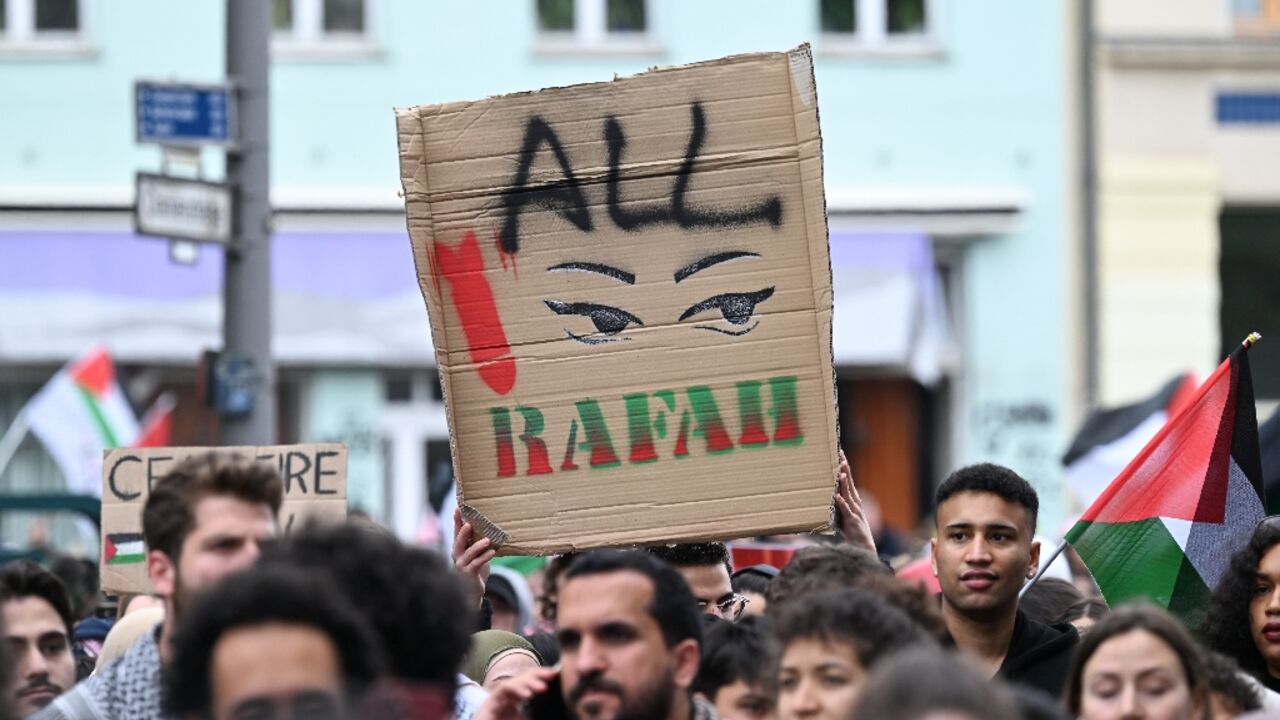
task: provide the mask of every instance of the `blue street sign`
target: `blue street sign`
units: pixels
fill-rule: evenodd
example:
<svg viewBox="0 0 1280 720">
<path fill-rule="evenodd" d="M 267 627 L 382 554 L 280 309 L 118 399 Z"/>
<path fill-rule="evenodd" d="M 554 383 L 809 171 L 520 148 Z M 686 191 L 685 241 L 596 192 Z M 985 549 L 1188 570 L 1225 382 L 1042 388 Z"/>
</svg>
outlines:
<svg viewBox="0 0 1280 720">
<path fill-rule="evenodd" d="M 136 138 L 138 143 L 152 143 L 171 146 L 234 146 L 236 142 L 235 94 L 231 84 L 207 85 L 139 81 L 135 83 L 136 115 Z"/>
</svg>

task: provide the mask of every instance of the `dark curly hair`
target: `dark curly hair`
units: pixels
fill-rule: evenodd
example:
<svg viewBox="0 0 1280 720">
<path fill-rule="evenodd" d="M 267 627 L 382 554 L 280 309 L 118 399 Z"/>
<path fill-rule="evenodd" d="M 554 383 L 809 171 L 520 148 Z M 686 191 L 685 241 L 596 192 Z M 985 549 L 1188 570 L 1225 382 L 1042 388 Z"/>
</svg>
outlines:
<svg viewBox="0 0 1280 720">
<path fill-rule="evenodd" d="M 645 548 L 646 551 L 676 568 L 712 566 L 722 565 L 731 576 L 733 571 L 728 550 L 723 543 L 713 542 L 711 543 L 690 543 L 652 546 Z"/>
<path fill-rule="evenodd" d="M 332 641 L 351 699 L 357 699 L 376 680 L 382 670 L 380 648 L 364 620 L 321 572 L 294 567 L 260 565 L 231 576 L 198 598 L 190 614 L 178 626 L 174 638 L 172 663 L 164 672 L 164 707 L 174 717 L 205 717 L 212 703 L 212 668 L 215 648 L 220 638 L 235 629 L 279 623 L 316 628 Z"/>
<path fill-rule="evenodd" d="M 1247 545 L 1233 555 L 1211 598 L 1201 634 L 1209 648 L 1236 660 L 1242 669 L 1259 678 L 1266 678 L 1268 674 L 1267 666 L 1252 637 L 1249 607 L 1253 594 L 1252 590 L 1262 558 L 1272 547 L 1280 543 L 1280 526 L 1264 522 L 1255 529 Z"/>
<path fill-rule="evenodd" d="M 954 495 L 963 492 L 977 492 L 993 494 L 1006 502 L 1022 506 L 1027 513 L 1031 537 L 1035 535 L 1039 503 L 1037 495 L 1033 487 L 1016 472 L 1006 467 L 990 463 L 981 463 L 963 467 L 955 471 L 938 486 L 935 496 L 935 507 L 940 507 L 943 503 Z"/>
<path fill-rule="evenodd" d="M 431 551 L 407 546 L 386 530 L 369 522 L 349 521 L 336 524 L 311 522 L 284 541 L 267 549 L 260 564 L 295 566 L 326 574 L 354 608 L 361 613 L 385 651 L 390 674 L 399 679 L 452 686 L 470 645 L 470 629 L 476 624 L 456 575 L 440 556 Z"/>
<path fill-rule="evenodd" d="M 854 586 L 866 575 L 891 575 L 892 571 L 881 562 L 874 552 L 850 545 L 803 547 L 771 582 L 766 592 L 767 605 L 766 613 L 772 614 L 780 610 L 782 605 L 794 599 L 810 597 Z"/>
<path fill-rule="evenodd" d="M 1232 659 L 1220 653 L 1206 650 L 1202 653 L 1206 674 L 1206 679 L 1210 692 L 1229 705 L 1234 712 L 1232 716 L 1263 709 L 1259 686 L 1254 685 L 1246 676 L 1241 673 L 1238 664 Z"/>
<path fill-rule="evenodd" d="M 715 619 L 705 630 L 698 675 L 692 689 L 703 694 L 714 703 L 718 692 L 724 687 L 740 681 L 748 685 L 763 686 L 772 691 L 777 677 L 772 673 L 771 650 L 765 619 L 759 616 L 748 616 L 736 623 Z"/>
<path fill-rule="evenodd" d="M 815 596 L 795 597 L 770 618 L 770 625 L 780 659 L 790 644 L 809 639 L 851 647 L 863 667 L 869 669 L 881 658 L 905 649 L 918 647 L 937 648 L 932 638 L 904 612 L 892 606 L 877 593 L 864 589 L 846 589 Z"/>
</svg>

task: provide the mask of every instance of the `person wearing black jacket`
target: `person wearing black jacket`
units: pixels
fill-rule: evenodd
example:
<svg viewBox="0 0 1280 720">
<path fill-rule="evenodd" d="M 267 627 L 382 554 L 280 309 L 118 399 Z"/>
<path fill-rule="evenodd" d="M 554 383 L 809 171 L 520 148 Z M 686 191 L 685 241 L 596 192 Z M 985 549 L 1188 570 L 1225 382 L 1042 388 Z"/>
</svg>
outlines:
<svg viewBox="0 0 1280 720">
<path fill-rule="evenodd" d="M 937 535 L 931 544 L 933 569 L 941 584 L 943 617 L 955 647 L 973 657 L 991 675 L 1059 697 L 1079 635 L 1070 624 L 1047 625 L 1031 619 L 1018 609 L 1019 593 L 1025 581 L 1034 576 L 1039 564 L 1039 543 L 1033 541 L 1039 502 L 1033 487 L 1012 470 L 994 464 L 978 464 L 957 470 L 938 487 L 936 498 Z"/>
</svg>

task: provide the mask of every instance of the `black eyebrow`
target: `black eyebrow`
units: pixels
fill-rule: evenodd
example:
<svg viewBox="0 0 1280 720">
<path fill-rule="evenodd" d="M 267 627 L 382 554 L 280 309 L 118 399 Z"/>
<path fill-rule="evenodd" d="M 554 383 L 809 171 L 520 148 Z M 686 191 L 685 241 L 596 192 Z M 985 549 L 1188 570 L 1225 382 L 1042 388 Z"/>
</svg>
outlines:
<svg viewBox="0 0 1280 720">
<path fill-rule="evenodd" d="M 631 273 L 615 267 L 597 263 L 575 262 L 568 262 L 548 267 L 547 272 L 562 271 L 582 271 L 596 273 L 610 277 L 631 285 L 635 285 L 635 275 Z"/>
<path fill-rule="evenodd" d="M 677 284 L 695 273 L 717 264 L 744 257 L 760 257 L 757 253 L 741 251 L 730 251 L 712 255 L 705 257 L 677 270 L 674 274 L 674 279 Z"/>
</svg>

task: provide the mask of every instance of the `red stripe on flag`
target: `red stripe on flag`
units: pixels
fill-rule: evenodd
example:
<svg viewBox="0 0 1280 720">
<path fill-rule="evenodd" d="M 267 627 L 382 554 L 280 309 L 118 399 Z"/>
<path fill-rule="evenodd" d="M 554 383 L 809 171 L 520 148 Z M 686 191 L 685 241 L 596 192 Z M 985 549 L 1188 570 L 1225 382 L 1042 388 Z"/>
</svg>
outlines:
<svg viewBox="0 0 1280 720">
<path fill-rule="evenodd" d="M 115 379 L 114 367 L 110 356 L 104 348 L 99 347 L 93 350 L 74 365 L 70 371 L 72 378 L 79 384 L 87 388 L 96 396 L 103 396 Z"/>
<path fill-rule="evenodd" d="M 156 400 L 143 418 L 143 425 L 133 447 L 164 447 L 171 444 L 173 418 L 176 402 L 171 392 L 165 392 Z"/>
<path fill-rule="evenodd" d="M 1193 400 L 1171 419 L 1126 467 L 1082 516 L 1083 521 L 1117 523 L 1138 521 L 1160 516 L 1195 521 L 1201 513 L 1201 497 L 1214 448 L 1232 393 L 1231 359 L 1227 358 L 1199 389 Z"/>
</svg>

